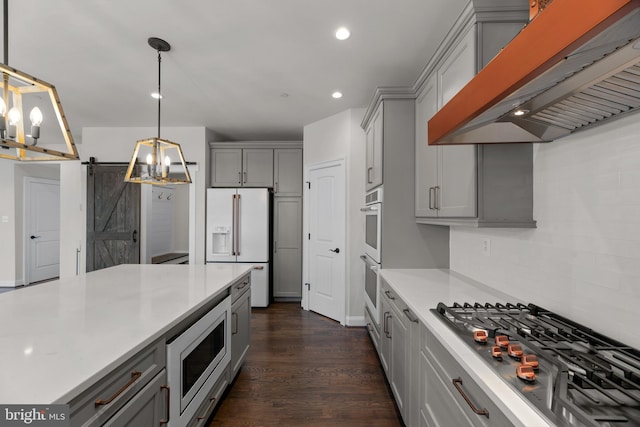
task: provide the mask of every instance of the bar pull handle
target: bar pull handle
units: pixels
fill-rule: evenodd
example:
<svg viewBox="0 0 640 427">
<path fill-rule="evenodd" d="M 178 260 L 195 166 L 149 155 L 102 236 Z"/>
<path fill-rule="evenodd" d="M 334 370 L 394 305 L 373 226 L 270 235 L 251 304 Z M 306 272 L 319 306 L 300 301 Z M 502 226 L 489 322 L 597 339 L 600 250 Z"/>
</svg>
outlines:
<svg viewBox="0 0 640 427">
<path fill-rule="evenodd" d="M 244 289 L 249 283 L 248 281 L 244 281 L 241 286 L 238 286 L 238 290 Z M 254 267 L 254 269 L 259 269 L 255 267 Z"/>
<path fill-rule="evenodd" d="M 160 424 L 166 424 L 169 422 L 170 418 L 170 387 L 167 385 L 163 385 L 159 388 L 161 388 L 161 390 L 166 390 L 166 411 L 167 415 L 166 419 L 160 419 Z"/>
<path fill-rule="evenodd" d="M 244 183 L 247 183 L 247 172 L 245 171 L 243 172 L 244 176 Z"/>
<path fill-rule="evenodd" d="M 232 255 L 236 255 L 235 243 L 236 223 L 236 196 L 234 193 L 232 196 L 232 233 L 231 237 L 232 243 Z"/>
<path fill-rule="evenodd" d="M 275 186 L 275 191 L 273 191 L 277 194 L 279 192 L 278 183 L 279 182 L 275 182 L 274 188 Z"/>
<path fill-rule="evenodd" d="M 386 337 L 390 339 L 392 338 L 391 334 L 389 330 L 388 324 L 388 320 L 392 318 L 391 314 L 389 312 L 385 312 L 384 325 L 384 330 Z"/>
<path fill-rule="evenodd" d="M 489 413 L 486 408 L 480 409 L 476 408 L 474 404 L 470 400 L 466 394 L 462 389 L 462 379 L 459 377 L 452 380 L 454 386 L 475 414 L 479 415 L 483 415 L 489 418 Z"/>
<path fill-rule="evenodd" d="M 434 189 L 434 209 L 436 210 L 440 210 L 439 196 L 440 188 L 439 186 L 435 186 Z"/>
<path fill-rule="evenodd" d="M 418 323 L 418 319 L 410 312 L 410 310 L 405 308 L 403 311 L 404 313 L 410 321 L 414 323 Z"/>
<path fill-rule="evenodd" d="M 391 291 L 385 290 L 385 295 L 391 300 L 395 300 L 396 298 L 389 292 Z"/>
<path fill-rule="evenodd" d="M 197 417 L 198 420 L 202 420 L 206 418 L 207 416 L 207 415 L 212 408 L 215 402 L 216 402 L 216 398 L 215 397 L 211 397 L 213 398 L 210 398 L 210 402 L 203 414 L 203 415 Z"/>
<path fill-rule="evenodd" d="M 138 371 L 132 371 L 130 380 L 108 399 L 104 400 L 105 399 L 99 399 L 94 402 L 96 407 L 109 404 L 126 390 L 142 376 L 142 372 Z"/>
<path fill-rule="evenodd" d="M 434 191 L 434 187 L 429 187 L 429 204 L 428 206 L 430 210 L 434 210 L 433 203 L 433 197 L 432 195 Z"/>
<path fill-rule="evenodd" d="M 232 312 L 232 322 L 234 326 L 232 333 L 232 335 L 236 335 L 238 332 L 238 315 L 236 312 Z"/>
<path fill-rule="evenodd" d="M 240 229 L 240 221 L 241 215 L 240 211 L 241 207 L 241 196 L 239 193 L 236 198 L 236 225 L 237 229 L 235 234 L 236 242 L 236 255 L 240 256 L 240 246 L 239 235 L 241 230 Z"/>
<path fill-rule="evenodd" d="M 264 270 L 264 266 L 258 265 L 259 266 L 254 266 L 253 269 L 256 270 Z"/>
<path fill-rule="evenodd" d="M 238 184 L 241 184 L 242 182 L 242 173 L 240 170 L 238 173 Z"/>
</svg>

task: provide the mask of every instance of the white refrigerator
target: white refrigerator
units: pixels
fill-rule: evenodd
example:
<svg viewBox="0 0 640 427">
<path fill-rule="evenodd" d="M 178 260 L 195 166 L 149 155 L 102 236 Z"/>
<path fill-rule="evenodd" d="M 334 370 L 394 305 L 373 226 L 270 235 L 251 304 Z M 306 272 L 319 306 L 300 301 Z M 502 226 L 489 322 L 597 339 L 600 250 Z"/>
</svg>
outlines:
<svg viewBox="0 0 640 427">
<path fill-rule="evenodd" d="M 206 257 L 207 262 L 228 262 L 249 263 L 253 265 L 251 273 L 251 307 L 267 307 L 269 303 L 269 254 L 270 250 L 269 215 L 269 193 L 267 188 L 207 188 Z"/>
</svg>

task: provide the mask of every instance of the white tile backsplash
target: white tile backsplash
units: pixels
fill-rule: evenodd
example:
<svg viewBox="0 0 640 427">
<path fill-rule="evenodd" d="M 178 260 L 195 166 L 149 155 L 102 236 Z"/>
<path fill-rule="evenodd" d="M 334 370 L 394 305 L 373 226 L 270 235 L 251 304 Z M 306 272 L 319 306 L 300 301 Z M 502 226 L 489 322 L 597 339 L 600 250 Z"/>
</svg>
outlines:
<svg viewBox="0 0 640 427">
<path fill-rule="evenodd" d="M 474 229 L 463 227 L 452 227 L 450 237 L 450 264 L 452 269 L 514 296 L 558 312 L 598 331 L 640 349 L 640 336 L 636 328 L 638 307 L 640 303 L 640 115 L 637 114 L 548 144 L 536 144 L 534 151 L 534 217 L 539 228 L 531 230 L 501 229 Z M 491 254 L 487 257 L 482 250 L 483 239 L 491 239 Z"/>
</svg>

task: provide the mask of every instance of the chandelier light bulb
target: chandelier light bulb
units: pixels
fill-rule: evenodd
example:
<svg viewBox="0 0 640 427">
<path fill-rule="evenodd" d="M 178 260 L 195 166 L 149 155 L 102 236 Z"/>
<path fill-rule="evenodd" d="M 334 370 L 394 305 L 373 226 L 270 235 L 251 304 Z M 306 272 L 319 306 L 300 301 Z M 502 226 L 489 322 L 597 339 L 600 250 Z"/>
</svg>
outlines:
<svg viewBox="0 0 640 427">
<path fill-rule="evenodd" d="M 171 160 L 169 156 L 165 156 L 165 164 L 168 168 L 171 164 Z"/>
<path fill-rule="evenodd" d="M 41 111 L 38 107 L 34 107 L 31 111 L 30 114 L 30 118 L 32 126 L 40 126 L 42 123 L 43 119 L 43 115 Z"/>
<path fill-rule="evenodd" d="M 19 121 L 20 121 L 21 117 L 20 111 L 15 107 L 13 107 L 9 110 L 8 115 L 8 122 L 10 126 L 16 126 Z"/>
<path fill-rule="evenodd" d="M 3 116 L 4 118 L 6 111 L 6 104 L 2 98 L 1 96 L 0 98 L 0 116 Z"/>
<path fill-rule="evenodd" d="M 146 161 L 147 165 L 152 165 L 153 161 L 153 159 L 152 154 L 148 153 L 146 157 Z"/>
</svg>

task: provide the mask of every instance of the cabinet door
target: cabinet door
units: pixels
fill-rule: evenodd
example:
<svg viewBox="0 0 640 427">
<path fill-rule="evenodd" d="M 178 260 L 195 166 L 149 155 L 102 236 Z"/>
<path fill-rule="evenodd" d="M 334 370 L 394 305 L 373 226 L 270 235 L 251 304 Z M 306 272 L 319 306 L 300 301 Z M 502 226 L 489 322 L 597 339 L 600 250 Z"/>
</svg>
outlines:
<svg viewBox="0 0 640 427">
<path fill-rule="evenodd" d="M 383 134 L 384 130 L 383 125 L 383 115 L 384 103 L 381 103 L 372 117 L 366 132 L 366 189 L 370 190 L 382 184 L 383 182 Z"/>
<path fill-rule="evenodd" d="M 212 163 L 211 176 L 211 186 L 216 187 L 237 187 L 242 185 L 242 149 L 235 149 L 219 148 L 211 150 Z"/>
<path fill-rule="evenodd" d="M 240 369 L 250 345 L 250 323 L 251 319 L 250 300 L 251 293 L 250 290 L 244 293 L 232 306 L 231 310 L 232 314 L 231 358 L 231 365 L 232 373 L 231 378 L 234 378 Z"/>
<path fill-rule="evenodd" d="M 302 155 L 302 149 L 274 149 L 274 196 L 281 196 L 302 197 L 302 166 L 303 162 Z"/>
<path fill-rule="evenodd" d="M 275 298 L 301 298 L 302 294 L 302 198 L 285 198 L 279 197 L 274 200 L 274 229 L 273 276 L 274 284 L 273 293 Z"/>
<path fill-rule="evenodd" d="M 438 171 L 437 208 L 439 217 L 476 217 L 477 176 L 477 148 L 473 145 L 467 146 L 444 146 L 438 147 Z M 475 27 L 472 27 L 462 38 L 439 68 L 437 72 L 438 84 L 438 103 L 440 108 L 456 95 L 460 89 L 473 78 L 476 72 Z"/>
<path fill-rule="evenodd" d="M 273 149 L 243 149 L 243 168 L 242 185 L 245 187 L 273 187 Z"/>
<path fill-rule="evenodd" d="M 390 369 L 391 373 L 390 384 L 395 397 L 398 408 L 405 421 L 408 421 L 407 406 L 407 393 L 408 387 L 407 369 L 409 365 L 408 340 L 408 329 L 403 315 L 393 309 L 392 316 L 388 322 L 391 333 L 391 365 Z"/>
<path fill-rule="evenodd" d="M 381 304 L 382 311 L 381 328 L 380 342 L 379 355 L 382 366 L 388 379 L 389 379 L 391 362 L 392 334 L 391 336 L 390 322 L 393 320 L 393 314 L 387 302 L 379 294 L 379 300 Z"/>
<path fill-rule="evenodd" d="M 416 217 L 433 217 L 437 216 L 437 211 L 434 204 L 435 188 L 438 184 L 438 146 L 428 146 L 428 121 L 437 111 L 437 88 L 435 75 L 428 79 L 425 86 L 416 100 L 416 146 L 415 144 L 416 168 L 415 203 L 415 213 Z"/>
<path fill-rule="evenodd" d="M 477 175 L 477 146 L 471 145 L 469 146 L 447 146 L 439 147 L 438 171 L 437 210 L 440 217 L 476 217 Z"/>
<path fill-rule="evenodd" d="M 160 388 L 167 385 L 166 370 L 162 370 L 153 380 L 139 392 L 103 426 L 108 427 L 123 427 L 127 426 L 136 427 L 159 427 L 161 419 L 167 420 L 168 412 L 166 405 L 166 395 L 169 391 L 165 388 Z"/>
</svg>

